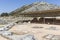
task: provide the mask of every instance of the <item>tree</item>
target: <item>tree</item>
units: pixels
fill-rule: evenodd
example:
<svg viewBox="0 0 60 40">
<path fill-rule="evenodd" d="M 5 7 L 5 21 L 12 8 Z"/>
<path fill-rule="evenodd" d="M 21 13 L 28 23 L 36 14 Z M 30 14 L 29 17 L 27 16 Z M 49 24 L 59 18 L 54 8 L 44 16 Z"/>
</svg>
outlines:
<svg viewBox="0 0 60 40">
<path fill-rule="evenodd" d="M 2 18 L 4 16 L 9 16 L 9 14 L 7 13 L 3 13 L 1 14 Z"/>
</svg>

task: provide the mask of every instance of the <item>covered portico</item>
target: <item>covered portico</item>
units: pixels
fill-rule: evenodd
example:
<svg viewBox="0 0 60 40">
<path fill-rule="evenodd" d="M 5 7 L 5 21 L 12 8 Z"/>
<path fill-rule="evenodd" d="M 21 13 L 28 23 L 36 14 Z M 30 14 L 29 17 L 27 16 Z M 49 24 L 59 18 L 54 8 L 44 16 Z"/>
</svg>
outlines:
<svg viewBox="0 0 60 40">
<path fill-rule="evenodd" d="M 51 10 L 39 11 L 32 12 L 24 13 L 19 14 L 25 17 L 32 17 L 34 19 L 30 21 L 32 22 L 30 23 L 38 23 L 51 24 L 60 24 L 60 19 L 57 19 L 57 17 L 60 16 L 60 9 L 53 9 L 55 10 Z M 39 17 L 40 17 L 40 18 L 39 19 Z M 60 17 L 59 17 L 59 18 L 60 18 Z"/>
<path fill-rule="evenodd" d="M 54 17 L 44 17 L 39 19 L 39 23 L 51 24 L 54 24 L 56 20 L 56 18 Z"/>
</svg>

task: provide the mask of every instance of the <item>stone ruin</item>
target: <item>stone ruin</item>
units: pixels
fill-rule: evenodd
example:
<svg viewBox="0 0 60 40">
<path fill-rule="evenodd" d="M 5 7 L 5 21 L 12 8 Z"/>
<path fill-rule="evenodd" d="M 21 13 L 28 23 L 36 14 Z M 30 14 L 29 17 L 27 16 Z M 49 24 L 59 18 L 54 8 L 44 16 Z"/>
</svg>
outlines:
<svg viewBox="0 0 60 40">
<path fill-rule="evenodd" d="M 60 35 L 58 35 L 48 34 L 43 37 L 44 39 L 45 40 L 60 40 Z"/>
</svg>

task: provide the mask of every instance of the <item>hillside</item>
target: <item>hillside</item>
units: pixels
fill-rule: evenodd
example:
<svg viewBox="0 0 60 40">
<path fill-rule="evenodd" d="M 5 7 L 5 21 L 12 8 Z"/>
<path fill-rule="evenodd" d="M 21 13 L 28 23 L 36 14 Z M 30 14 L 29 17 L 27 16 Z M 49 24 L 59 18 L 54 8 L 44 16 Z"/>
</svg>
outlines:
<svg viewBox="0 0 60 40">
<path fill-rule="evenodd" d="M 21 13 L 33 12 L 38 11 L 51 10 L 56 9 L 60 9 L 60 6 L 59 6 L 52 4 L 45 2 L 34 2 L 34 3 L 27 5 L 22 6 L 22 7 L 15 10 L 10 13 L 13 15 L 19 15 Z"/>
<path fill-rule="evenodd" d="M 19 13 L 33 6 L 32 4 L 28 5 L 25 5 L 20 8 L 18 8 L 10 13 L 12 14 L 10 15 L 16 15 L 14 14 Z"/>
</svg>

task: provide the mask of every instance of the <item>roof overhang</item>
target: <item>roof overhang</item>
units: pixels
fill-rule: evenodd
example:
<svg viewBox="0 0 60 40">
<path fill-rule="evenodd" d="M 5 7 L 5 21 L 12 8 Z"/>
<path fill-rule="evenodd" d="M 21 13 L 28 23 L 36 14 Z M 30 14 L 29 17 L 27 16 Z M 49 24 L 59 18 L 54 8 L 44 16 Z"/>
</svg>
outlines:
<svg viewBox="0 0 60 40">
<path fill-rule="evenodd" d="M 50 13 L 56 13 L 60 12 L 60 9 L 52 9 L 54 10 L 50 10 L 38 11 L 26 12 L 20 14 L 39 14 L 44 13 L 42 14 L 47 13 L 45 14 Z"/>
</svg>

